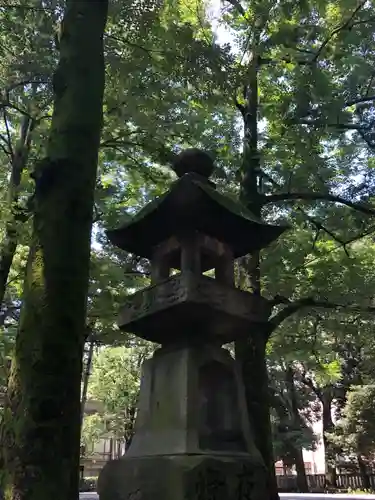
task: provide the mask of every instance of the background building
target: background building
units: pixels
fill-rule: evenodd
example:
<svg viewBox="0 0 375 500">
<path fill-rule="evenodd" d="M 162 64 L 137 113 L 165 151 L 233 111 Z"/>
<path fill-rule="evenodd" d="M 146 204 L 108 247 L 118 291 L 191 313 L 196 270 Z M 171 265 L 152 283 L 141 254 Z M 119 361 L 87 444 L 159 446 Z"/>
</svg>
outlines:
<svg viewBox="0 0 375 500">
<path fill-rule="evenodd" d="M 101 438 L 89 448 L 81 449 L 81 468 L 83 477 L 97 477 L 100 471 L 107 461 L 119 457 L 125 453 L 125 443 L 116 439 L 108 433 Z M 102 406 L 100 402 L 90 400 L 86 402 L 85 409 L 85 415 L 90 415 L 96 413 L 100 413 L 102 410 Z"/>
<path fill-rule="evenodd" d="M 303 450 L 303 455 L 306 474 L 325 474 L 325 461 L 324 446 L 322 438 L 322 421 L 319 421 L 313 424 L 313 430 L 318 439 L 317 447 L 314 451 L 308 450 Z M 296 474 L 296 471 L 285 467 L 282 461 L 275 462 L 276 475 L 281 475 Z"/>
</svg>

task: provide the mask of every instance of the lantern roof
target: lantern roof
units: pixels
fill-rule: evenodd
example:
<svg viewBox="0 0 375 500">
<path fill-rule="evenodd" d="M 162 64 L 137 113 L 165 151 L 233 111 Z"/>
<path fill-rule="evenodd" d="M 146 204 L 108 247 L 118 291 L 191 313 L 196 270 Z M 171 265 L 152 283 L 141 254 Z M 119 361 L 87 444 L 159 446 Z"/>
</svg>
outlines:
<svg viewBox="0 0 375 500">
<path fill-rule="evenodd" d="M 212 237 L 227 244 L 233 250 L 233 257 L 237 258 L 265 247 L 275 240 L 286 230 L 287 226 L 270 225 L 263 222 L 242 204 L 229 197 L 218 192 L 209 180 L 192 168 L 187 172 L 182 174 L 180 178 L 171 185 L 170 189 L 140 210 L 132 219 L 116 229 L 108 230 L 107 235 L 110 241 L 119 248 L 142 257 L 150 259 L 156 246 L 172 236 L 182 235 L 197 231 Z"/>
</svg>

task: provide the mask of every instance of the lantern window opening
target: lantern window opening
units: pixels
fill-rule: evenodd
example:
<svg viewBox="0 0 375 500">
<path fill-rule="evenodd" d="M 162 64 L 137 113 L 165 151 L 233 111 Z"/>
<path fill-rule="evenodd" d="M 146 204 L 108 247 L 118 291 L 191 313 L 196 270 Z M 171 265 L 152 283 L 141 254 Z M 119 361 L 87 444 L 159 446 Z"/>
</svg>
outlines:
<svg viewBox="0 0 375 500">
<path fill-rule="evenodd" d="M 155 248 L 151 259 L 152 277 L 152 285 L 164 280 L 180 272 L 190 272 L 196 275 L 203 274 L 224 284 L 234 285 L 234 257 L 228 245 L 209 236 L 198 232 L 190 233 L 172 237 L 162 243 Z M 209 271 L 214 271 L 207 274 L 205 274 Z"/>
</svg>

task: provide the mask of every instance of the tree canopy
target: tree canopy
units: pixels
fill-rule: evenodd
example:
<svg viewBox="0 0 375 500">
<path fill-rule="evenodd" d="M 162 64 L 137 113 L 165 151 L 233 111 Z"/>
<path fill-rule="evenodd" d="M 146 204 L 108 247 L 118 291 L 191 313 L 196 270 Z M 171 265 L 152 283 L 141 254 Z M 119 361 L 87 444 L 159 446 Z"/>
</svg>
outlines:
<svg viewBox="0 0 375 500">
<path fill-rule="evenodd" d="M 352 388 L 348 393 L 346 402 L 342 412 L 342 416 L 337 425 L 334 434 L 330 435 L 331 439 L 341 447 L 347 454 L 356 456 L 360 455 L 369 459 L 373 457 L 375 450 L 375 434 L 374 417 L 375 407 L 374 403 L 375 399 L 375 385 L 359 385 Z"/>
</svg>

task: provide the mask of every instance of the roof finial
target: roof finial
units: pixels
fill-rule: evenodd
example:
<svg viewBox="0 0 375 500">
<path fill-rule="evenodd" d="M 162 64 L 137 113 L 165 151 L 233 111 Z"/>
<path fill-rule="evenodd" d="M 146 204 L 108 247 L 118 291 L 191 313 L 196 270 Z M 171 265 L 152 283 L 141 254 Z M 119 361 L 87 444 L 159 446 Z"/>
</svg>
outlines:
<svg viewBox="0 0 375 500">
<path fill-rule="evenodd" d="M 180 177 L 187 173 L 194 173 L 198 174 L 203 177 L 208 179 L 212 175 L 214 168 L 214 162 L 210 154 L 202 150 L 195 148 L 191 148 L 183 151 L 179 154 L 173 163 L 173 168 L 177 175 Z"/>
</svg>

